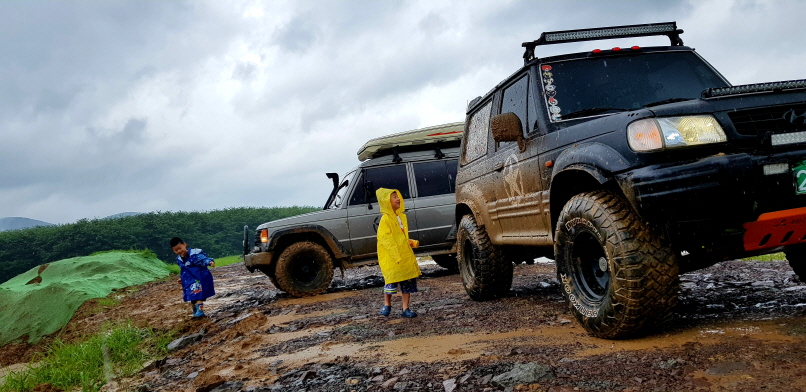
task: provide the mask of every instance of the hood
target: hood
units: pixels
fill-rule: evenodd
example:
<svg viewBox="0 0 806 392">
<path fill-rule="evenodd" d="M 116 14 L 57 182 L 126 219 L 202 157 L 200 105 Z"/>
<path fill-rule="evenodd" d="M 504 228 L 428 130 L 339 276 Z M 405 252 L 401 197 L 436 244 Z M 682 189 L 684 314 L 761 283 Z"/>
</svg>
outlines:
<svg viewBox="0 0 806 392">
<path fill-rule="evenodd" d="M 399 191 L 395 189 L 380 188 L 376 190 L 376 195 L 380 208 L 380 212 L 384 214 L 391 214 L 395 215 L 405 210 L 404 201 Z M 396 193 L 400 199 L 400 207 L 397 211 L 393 211 L 391 204 L 390 197 L 392 193 Z"/>
</svg>

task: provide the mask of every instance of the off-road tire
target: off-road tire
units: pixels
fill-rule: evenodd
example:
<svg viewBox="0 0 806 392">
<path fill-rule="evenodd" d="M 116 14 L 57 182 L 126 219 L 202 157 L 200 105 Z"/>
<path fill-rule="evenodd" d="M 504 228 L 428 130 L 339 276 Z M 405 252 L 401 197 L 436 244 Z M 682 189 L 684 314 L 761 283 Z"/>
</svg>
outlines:
<svg viewBox="0 0 806 392">
<path fill-rule="evenodd" d="M 513 264 L 505 258 L 504 254 L 500 248 L 492 244 L 491 240 L 483 227 L 479 227 L 472 215 L 465 215 L 461 220 L 457 231 L 458 250 L 457 255 L 459 271 L 462 278 L 463 285 L 470 298 L 477 301 L 482 301 L 502 297 L 507 295 L 511 287 L 513 276 Z"/>
<path fill-rule="evenodd" d="M 274 270 L 274 266 L 272 265 L 271 267 L 267 267 L 261 266 L 262 267 L 257 267 L 257 269 L 264 273 L 270 280 L 274 287 L 279 289 L 279 288 Z"/>
<path fill-rule="evenodd" d="M 316 243 L 308 241 L 293 243 L 283 250 L 276 262 L 275 269 L 276 286 L 281 290 L 295 297 L 313 296 L 322 293 L 329 287 L 334 275 L 334 267 L 332 258 L 326 249 Z"/>
<path fill-rule="evenodd" d="M 435 263 L 440 266 L 453 272 L 458 272 L 458 265 L 457 256 L 454 254 L 441 254 L 439 255 L 433 255 L 431 256 Z"/>
<path fill-rule="evenodd" d="M 797 246 L 785 248 L 784 252 L 789 263 L 792 269 L 798 277 L 800 281 L 806 283 L 806 246 L 802 245 Z"/>
<path fill-rule="evenodd" d="M 667 320 L 676 304 L 679 286 L 679 272 L 677 263 L 664 237 L 649 228 L 622 197 L 606 191 L 597 191 L 574 196 L 565 205 L 558 220 L 555 237 L 555 260 L 563 294 L 571 311 L 575 317 L 590 334 L 600 338 L 619 339 L 638 335 Z"/>
</svg>

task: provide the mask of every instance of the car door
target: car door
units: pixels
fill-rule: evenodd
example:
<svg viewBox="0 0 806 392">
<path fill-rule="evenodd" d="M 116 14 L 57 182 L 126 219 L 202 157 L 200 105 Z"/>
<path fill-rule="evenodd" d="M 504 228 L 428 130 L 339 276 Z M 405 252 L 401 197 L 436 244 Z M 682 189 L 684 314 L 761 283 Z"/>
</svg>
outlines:
<svg viewBox="0 0 806 392">
<path fill-rule="evenodd" d="M 407 163 L 396 164 L 364 168 L 357 179 L 357 184 L 350 198 L 348 208 L 348 222 L 351 239 L 351 245 L 353 253 L 355 259 L 375 257 L 377 252 L 377 226 L 380 220 L 381 214 L 375 193 L 375 189 L 384 188 L 395 189 L 399 190 L 403 198 L 407 212 L 413 204 L 410 188 Z M 417 227 L 415 214 L 407 213 L 410 235 L 411 239 L 418 239 L 416 232 Z"/>
<path fill-rule="evenodd" d="M 415 162 L 411 164 L 416 188 L 416 206 L 415 213 L 421 250 L 427 250 L 431 248 L 443 247 L 448 242 L 447 238 L 453 226 L 455 206 L 455 187 L 458 159 L 451 159 L 446 158 L 437 160 L 421 162 Z"/>
<path fill-rule="evenodd" d="M 542 192 L 541 170 L 537 149 L 527 145 L 523 152 L 516 142 L 496 143 L 495 159 L 502 169 L 496 172 L 495 183 L 500 184 L 496 189 L 495 211 L 502 231 L 502 243 L 518 245 L 541 245 L 550 234 L 550 226 L 546 217 L 550 217 L 548 206 L 547 193 Z M 524 137 L 532 133 L 529 123 L 534 122 L 535 112 L 530 92 L 530 75 L 525 73 L 504 88 L 501 96 L 500 113 L 515 113 L 521 121 Z"/>
</svg>

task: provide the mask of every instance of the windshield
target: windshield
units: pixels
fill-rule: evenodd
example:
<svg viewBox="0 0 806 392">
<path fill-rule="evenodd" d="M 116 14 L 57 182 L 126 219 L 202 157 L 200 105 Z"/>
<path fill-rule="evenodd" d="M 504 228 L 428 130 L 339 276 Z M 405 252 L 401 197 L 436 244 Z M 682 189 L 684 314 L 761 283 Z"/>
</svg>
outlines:
<svg viewBox="0 0 806 392">
<path fill-rule="evenodd" d="M 707 88 L 728 86 L 726 82 L 700 58 L 692 52 L 665 52 L 585 59 L 542 64 L 540 69 L 545 95 L 545 103 L 552 121 L 557 121 L 606 113 L 638 109 L 644 106 L 672 101 L 700 98 L 701 92 Z"/>
<path fill-rule="evenodd" d="M 356 171 L 352 171 L 341 177 L 342 181 L 335 195 L 332 199 L 329 204 L 325 206 L 325 209 L 336 209 L 340 208 L 343 203 L 346 193 L 352 180 L 352 178 Z"/>
</svg>

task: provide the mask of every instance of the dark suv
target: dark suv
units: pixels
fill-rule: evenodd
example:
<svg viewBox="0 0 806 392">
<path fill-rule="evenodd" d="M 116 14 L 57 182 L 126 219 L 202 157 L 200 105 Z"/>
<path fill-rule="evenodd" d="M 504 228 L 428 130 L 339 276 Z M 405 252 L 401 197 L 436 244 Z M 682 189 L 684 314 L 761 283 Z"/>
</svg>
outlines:
<svg viewBox="0 0 806 392">
<path fill-rule="evenodd" d="M 452 250 L 455 240 L 454 212 L 455 206 L 455 183 L 460 140 L 462 136 L 463 123 L 459 122 L 404 132 L 370 140 L 357 152 L 361 164 L 340 178 L 336 173 L 327 173 L 333 182 L 333 189 L 321 211 L 265 223 L 257 227 L 253 240 L 248 226 L 244 230 L 244 264 L 250 272 L 258 270 L 266 274 L 276 287 L 294 296 L 308 296 L 323 292 L 330 285 L 335 268 L 350 268 L 377 263 L 376 244 L 377 228 L 381 215 L 374 190 L 380 187 L 398 189 L 404 198 L 408 217 L 410 237 L 421 243 L 414 253 L 420 256 L 430 255 L 436 263 L 443 267 L 456 270 L 457 264 L 456 257 Z"/>
<path fill-rule="evenodd" d="M 588 332 L 602 338 L 622 338 L 638 333 L 668 318 L 677 300 L 679 273 L 702 268 L 723 260 L 783 251 L 801 280 L 806 278 L 806 168 L 806 84 L 805 80 L 734 86 L 693 50 L 683 44 L 675 22 L 542 33 L 539 40 L 525 43 L 524 66 L 485 95 L 469 102 L 456 191 L 457 252 L 464 286 L 471 299 L 482 300 L 504 295 L 511 287 L 513 262 L 546 255 L 555 259 L 562 290 L 571 311 Z M 541 45 L 655 35 L 668 36 L 671 46 L 613 48 L 541 58 L 535 57 L 535 49 Z"/>
</svg>

